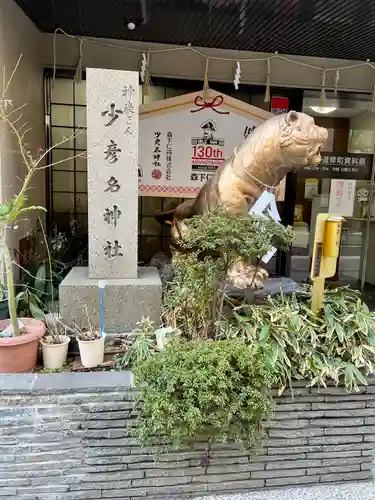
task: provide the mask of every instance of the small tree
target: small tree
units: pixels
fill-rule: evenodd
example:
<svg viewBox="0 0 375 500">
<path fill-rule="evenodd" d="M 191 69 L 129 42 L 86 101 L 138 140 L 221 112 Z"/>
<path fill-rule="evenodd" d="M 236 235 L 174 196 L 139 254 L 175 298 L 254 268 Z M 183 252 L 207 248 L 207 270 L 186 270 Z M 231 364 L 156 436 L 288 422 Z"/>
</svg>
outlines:
<svg viewBox="0 0 375 500">
<path fill-rule="evenodd" d="M 245 262 L 253 261 L 259 264 L 261 258 L 274 246 L 285 249 L 293 242 L 293 231 L 291 227 L 285 227 L 271 218 L 260 216 L 236 216 L 220 211 L 213 211 L 192 218 L 186 222 L 188 229 L 188 237 L 180 243 L 186 253 L 181 253 L 175 260 L 175 278 L 168 287 L 165 299 L 165 315 L 167 324 L 181 329 L 183 333 L 189 337 L 215 338 L 218 328 L 218 323 L 222 314 L 228 270 L 240 259 Z"/>
<path fill-rule="evenodd" d="M 8 300 L 10 317 L 14 337 L 20 334 L 17 317 L 17 309 L 15 293 L 15 284 L 13 268 L 14 263 L 7 245 L 7 232 L 15 227 L 16 222 L 28 216 L 31 212 L 38 211 L 46 211 L 45 207 L 37 206 L 27 206 L 27 198 L 32 179 L 34 175 L 38 170 L 50 167 L 54 164 L 45 165 L 45 159 L 53 148 L 60 146 L 74 137 L 78 134 L 74 132 L 71 137 L 65 138 L 62 141 L 46 151 L 40 148 L 36 154 L 32 154 L 26 144 L 25 139 L 26 135 L 29 130 L 27 124 L 22 119 L 22 110 L 26 105 L 26 103 L 18 107 L 14 107 L 12 101 L 7 97 L 10 86 L 20 63 L 22 55 L 20 56 L 8 80 L 6 79 L 4 70 L 3 84 L 0 90 L 0 132 L 4 132 L 7 129 L 15 136 L 18 152 L 25 167 L 26 173 L 21 185 L 19 192 L 10 200 L 4 203 L 0 204 L 0 261 L 5 270 L 8 293 Z M 61 161 L 67 161 L 71 158 L 68 158 Z"/>
</svg>

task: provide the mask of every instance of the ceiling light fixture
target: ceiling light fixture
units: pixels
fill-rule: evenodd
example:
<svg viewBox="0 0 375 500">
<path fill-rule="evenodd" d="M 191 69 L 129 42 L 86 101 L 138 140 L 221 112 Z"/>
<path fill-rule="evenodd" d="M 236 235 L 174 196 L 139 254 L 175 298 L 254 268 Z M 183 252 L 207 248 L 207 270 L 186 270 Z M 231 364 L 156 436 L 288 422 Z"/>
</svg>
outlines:
<svg viewBox="0 0 375 500">
<path fill-rule="evenodd" d="M 320 107 L 322 106 L 310 106 L 311 110 L 317 113 L 322 114 L 329 114 L 338 109 L 337 107 L 333 106 L 332 107 L 326 106 Z"/>
</svg>

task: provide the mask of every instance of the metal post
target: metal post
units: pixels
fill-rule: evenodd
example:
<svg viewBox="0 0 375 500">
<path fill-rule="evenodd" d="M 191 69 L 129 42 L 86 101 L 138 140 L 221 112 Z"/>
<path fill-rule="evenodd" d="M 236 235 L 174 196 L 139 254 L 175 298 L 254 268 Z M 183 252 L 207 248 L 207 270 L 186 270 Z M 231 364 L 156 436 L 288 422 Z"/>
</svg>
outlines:
<svg viewBox="0 0 375 500">
<path fill-rule="evenodd" d="M 370 231 L 371 217 L 371 210 L 372 204 L 374 200 L 374 191 L 375 169 L 375 144 L 374 146 L 374 150 L 372 166 L 370 185 L 370 191 L 369 195 L 368 208 L 366 221 L 365 242 L 364 240 L 363 254 L 361 259 L 362 263 L 361 270 L 361 282 L 360 289 L 361 293 L 363 293 L 365 281 L 366 270 L 368 251 Z"/>
</svg>

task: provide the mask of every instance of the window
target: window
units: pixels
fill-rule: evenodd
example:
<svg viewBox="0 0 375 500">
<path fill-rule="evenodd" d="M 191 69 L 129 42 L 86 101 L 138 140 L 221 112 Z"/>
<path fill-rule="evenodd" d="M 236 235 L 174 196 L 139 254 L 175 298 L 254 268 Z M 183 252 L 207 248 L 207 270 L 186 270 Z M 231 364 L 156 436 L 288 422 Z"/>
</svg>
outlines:
<svg viewBox="0 0 375 500">
<path fill-rule="evenodd" d="M 46 94 L 48 96 L 46 109 L 47 137 L 47 148 L 55 146 L 51 153 L 50 162 L 56 163 L 48 174 L 49 214 L 50 229 L 53 224 L 61 231 L 67 232 L 75 220 L 77 224 L 77 232 L 87 235 L 87 166 L 86 159 L 77 157 L 78 154 L 86 149 L 86 119 L 85 96 L 85 82 L 75 83 L 72 78 L 60 77 L 52 85 L 52 78 L 47 79 Z"/>
<path fill-rule="evenodd" d="M 47 170 L 48 182 L 47 198 L 49 231 L 55 228 L 59 231 L 69 232 L 72 224 L 76 225 L 76 232 L 87 240 L 88 227 L 87 172 L 87 160 L 76 156 L 86 149 L 86 80 L 79 83 L 74 82 L 74 75 L 71 71 L 58 70 L 54 83 L 51 70 L 45 70 L 45 93 L 46 135 L 47 149 L 52 145 L 58 145 L 50 155 L 49 163 L 58 162 L 51 170 Z M 154 254 L 161 251 L 168 251 L 170 244 L 170 231 L 168 226 L 161 227 L 154 217 L 157 212 L 166 211 L 183 202 L 182 198 L 139 197 L 139 222 L 138 226 L 139 246 L 139 259 L 140 263 L 149 261 Z M 202 82 L 153 78 L 147 97 L 140 91 L 140 102 L 147 103 L 202 90 Z M 258 87 L 242 85 L 237 92 L 231 83 L 215 83 L 211 86 L 218 91 L 265 109 L 269 109 L 269 103 L 264 103 L 264 87 Z M 286 91 L 292 107 L 298 109 L 297 103 L 302 102 L 302 91 L 296 91 L 297 95 L 281 89 L 271 89 L 283 96 Z M 64 139 L 72 136 L 78 129 L 79 135 L 61 144 Z M 269 267 L 274 267 L 275 258 Z M 68 157 L 69 161 L 61 162 Z"/>
<path fill-rule="evenodd" d="M 86 149 L 86 84 L 85 80 L 79 83 L 74 82 L 73 75 L 57 75 L 54 82 L 51 74 L 47 72 L 45 77 L 46 99 L 46 126 L 47 147 L 56 146 L 50 155 L 50 162 L 56 163 L 48 173 L 48 195 L 49 231 L 55 230 L 69 233 L 73 224 L 78 234 L 87 239 L 88 231 L 87 162 L 85 158 L 77 156 Z M 139 221 L 138 225 L 139 247 L 139 263 L 147 263 L 156 252 L 168 252 L 170 245 L 170 230 L 168 226 L 162 226 L 155 218 L 155 214 L 172 209 L 185 200 L 180 198 L 139 197 Z M 140 92 L 140 101 L 149 102 L 191 92 L 197 89 L 175 89 L 162 85 L 152 85 L 148 96 L 143 96 Z M 71 137 L 77 132 L 77 137 Z"/>
</svg>

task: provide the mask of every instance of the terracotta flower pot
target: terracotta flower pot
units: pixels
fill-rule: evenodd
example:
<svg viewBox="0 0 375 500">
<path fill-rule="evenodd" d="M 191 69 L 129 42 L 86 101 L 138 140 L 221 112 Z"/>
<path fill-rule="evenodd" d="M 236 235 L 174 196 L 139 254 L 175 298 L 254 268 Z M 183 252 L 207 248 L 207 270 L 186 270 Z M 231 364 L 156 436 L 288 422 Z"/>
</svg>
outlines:
<svg viewBox="0 0 375 500">
<path fill-rule="evenodd" d="M 0 338 L 0 373 L 22 373 L 30 371 L 35 368 L 37 361 L 38 347 L 40 339 L 45 335 L 45 326 L 42 321 L 30 318 L 19 318 L 23 325 L 23 334 L 19 336 L 13 337 Z M 10 320 L 4 320 L 0 322 L 0 331 L 4 330 L 10 324 Z"/>
</svg>

